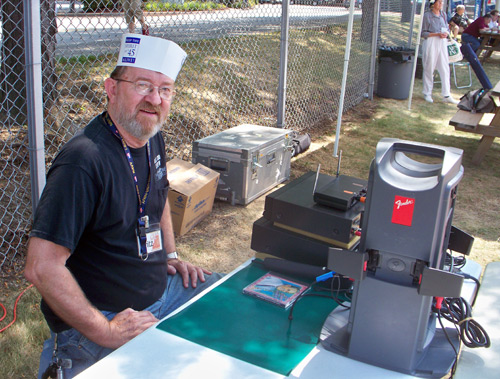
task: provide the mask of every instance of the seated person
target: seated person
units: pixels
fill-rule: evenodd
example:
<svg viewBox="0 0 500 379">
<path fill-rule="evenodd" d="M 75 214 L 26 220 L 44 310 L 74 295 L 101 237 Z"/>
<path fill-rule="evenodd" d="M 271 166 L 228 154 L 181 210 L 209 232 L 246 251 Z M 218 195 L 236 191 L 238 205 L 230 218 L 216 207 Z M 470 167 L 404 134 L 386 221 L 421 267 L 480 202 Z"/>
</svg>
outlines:
<svg viewBox="0 0 500 379">
<path fill-rule="evenodd" d="M 180 259 L 177 254 L 169 204 L 167 198 L 168 186 L 165 143 L 161 131 L 168 116 L 175 91 L 175 80 L 187 55 L 176 43 L 159 38 L 133 34 L 123 34 L 117 67 L 103 83 L 108 100 L 107 109 L 78 132 L 62 149 L 52 163 L 44 190 L 36 210 L 28 247 L 25 274 L 42 295 L 41 309 L 51 330 L 51 336 L 44 344 L 41 356 L 39 378 L 52 363 L 66 362 L 61 369 L 64 379 L 71 378 L 145 330 L 219 279 L 222 275 L 210 272 Z"/>
<path fill-rule="evenodd" d="M 470 44 L 473 50 L 477 52 L 478 48 L 480 47 L 482 38 L 480 33 L 486 31 L 490 31 L 489 24 L 492 20 L 491 14 L 487 14 L 478 18 L 473 22 L 463 31 L 462 36 L 462 43 L 466 43 Z"/>
<path fill-rule="evenodd" d="M 499 17 L 499 12 L 498 10 L 494 10 L 490 12 L 492 19 L 488 26 L 493 31 L 498 31 L 499 29 L 498 19 Z"/>
<path fill-rule="evenodd" d="M 465 12 L 465 5 L 457 5 L 456 10 L 449 23 L 449 27 L 453 38 L 457 38 L 458 34 L 462 34 L 465 29 L 469 26 L 470 22 L 466 13 Z"/>
</svg>

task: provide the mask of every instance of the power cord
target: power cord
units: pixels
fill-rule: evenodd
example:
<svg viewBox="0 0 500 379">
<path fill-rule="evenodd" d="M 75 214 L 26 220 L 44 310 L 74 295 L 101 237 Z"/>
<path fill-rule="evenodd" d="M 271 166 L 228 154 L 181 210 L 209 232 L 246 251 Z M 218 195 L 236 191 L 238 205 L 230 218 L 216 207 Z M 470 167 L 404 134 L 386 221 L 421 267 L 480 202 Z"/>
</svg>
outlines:
<svg viewBox="0 0 500 379">
<path fill-rule="evenodd" d="M 445 298 L 444 301 L 446 307 L 440 310 L 439 315 L 451 322 L 458 328 L 460 338 L 464 345 L 470 348 L 486 347 L 490 347 L 491 342 L 487 333 L 481 325 L 476 321 L 472 317 L 471 307 L 465 299 L 461 298 Z"/>
<path fill-rule="evenodd" d="M 316 284 L 322 281 L 326 280 L 331 279 L 330 295 L 326 295 L 318 293 L 310 293 L 307 291 L 302 292 L 295 300 L 291 306 L 288 318 L 290 321 L 293 320 L 293 311 L 295 306 L 301 298 L 308 296 L 315 296 L 320 297 L 329 298 L 335 301 L 338 305 L 348 309 L 351 307 L 345 305 L 339 300 L 338 296 L 340 293 L 347 294 L 351 291 L 350 290 L 344 289 L 340 289 L 340 280 L 343 276 L 339 275 L 334 272 L 329 272 L 329 273 L 319 276 L 313 282 L 308 285 L 308 289 L 310 289 Z M 337 283 L 337 289 L 333 289 L 334 283 Z M 317 290 L 321 292 L 321 289 Z"/>
<path fill-rule="evenodd" d="M 466 279 L 470 279 L 476 282 L 476 290 L 471 304 L 472 308 L 475 304 L 475 302 L 479 291 L 480 285 L 480 281 L 475 277 L 469 274 L 462 272 L 461 270 L 465 265 L 467 261 L 464 255 L 454 256 L 450 252 L 446 252 L 445 259 L 445 266 L 449 268 L 449 272 L 453 272 L 462 276 Z"/>
<path fill-rule="evenodd" d="M 0 333 L 4 332 L 6 330 L 15 323 L 17 316 L 17 306 L 19 301 L 21 297 L 26 291 L 32 287 L 33 287 L 33 284 L 31 284 L 21 292 L 18 296 L 16 300 L 14 305 L 13 316 L 14 316 L 12 321 L 6 326 L 4 328 L 0 329 Z M 7 313 L 7 311 L 5 307 L 2 303 L 0 303 L 0 307 L 2 308 L 4 313 L 2 317 L 0 318 L 0 322 L 6 317 Z"/>
<path fill-rule="evenodd" d="M 293 311 L 295 306 L 302 297 L 304 297 L 306 292 L 308 292 L 316 282 L 317 281 L 314 281 L 307 286 L 307 290 L 302 292 L 295 300 L 291 306 L 288 318 L 291 321 L 293 318 Z M 315 295 L 322 297 L 327 297 L 326 295 L 314 294 Z"/>
<path fill-rule="evenodd" d="M 445 263 L 444 261 L 445 266 L 446 266 L 450 267 L 450 271 L 452 271 L 455 269 L 460 269 L 464 267 L 467 261 L 467 260 L 464 255 L 454 256 L 450 252 L 446 252 L 445 259 Z"/>
<path fill-rule="evenodd" d="M 455 359 L 450 374 L 450 379 L 454 377 L 458 361 L 458 357 L 461 343 L 470 348 L 489 347 L 491 343 L 490 338 L 482 326 L 472 318 L 471 311 L 471 307 L 465 299 L 461 298 L 447 298 L 437 297 L 433 306 L 433 311 L 437 314 L 439 323 L 446 338 L 452 347 L 455 353 Z M 442 322 L 442 318 L 452 323 L 456 327 L 459 338 L 459 350 L 456 349 L 447 332 Z M 445 307 L 441 306 L 444 302 Z"/>
<path fill-rule="evenodd" d="M 471 306 L 472 308 L 475 304 L 480 287 L 480 281 L 475 277 L 469 274 L 460 271 L 456 273 L 462 276 L 466 279 L 470 279 L 476 282 L 476 290 L 474 296 L 472 300 Z"/>
</svg>

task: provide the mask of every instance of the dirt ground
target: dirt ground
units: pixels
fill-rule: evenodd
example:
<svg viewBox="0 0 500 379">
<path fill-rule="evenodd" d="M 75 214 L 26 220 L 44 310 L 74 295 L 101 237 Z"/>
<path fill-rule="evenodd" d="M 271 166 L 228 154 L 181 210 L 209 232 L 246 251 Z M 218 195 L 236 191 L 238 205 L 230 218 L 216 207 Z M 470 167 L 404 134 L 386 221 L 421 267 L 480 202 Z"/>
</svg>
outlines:
<svg viewBox="0 0 500 379">
<path fill-rule="evenodd" d="M 232 206 L 228 203 L 216 201 L 211 215 L 184 236 L 177 239 L 178 252 L 184 259 L 208 269 L 227 273 L 256 254 L 250 247 L 253 222 L 262 217 L 266 195 L 263 195 L 246 206 Z M 453 224 L 472 234 L 477 233 L 469 258 L 485 267 L 489 262 L 500 260 L 500 236 L 494 231 L 484 231 L 482 226 L 498 220 L 497 206 L 492 204 L 498 196 L 490 198 L 478 195 L 483 192 L 491 194 L 492 188 L 498 188 L 494 174 L 485 167 L 486 163 L 479 169 L 470 165 L 469 155 L 476 147 L 477 141 L 471 140 L 471 146 L 465 153 L 464 164 L 466 173 L 459 187 L 458 199 L 453 220 Z M 342 163 L 341 173 L 368 180 L 369 162 L 373 159 L 376 142 L 371 142 L 373 150 L 367 151 L 367 147 L 359 143 L 360 146 L 353 146 L 357 138 L 364 138 L 357 135 L 359 126 L 378 117 L 392 107 L 391 100 L 386 100 L 382 110 L 378 101 L 365 101 L 352 109 L 343 116 L 343 142 L 350 138 L 350 150 L 361 149 L 360 162 L 353 162 L 353 152 L 349 158 L 342 159 L 352 165 Z M 337 159 L 333 157 L 333 146 L 335 139 L 335 122 L 326 118 L 311 134 L 312 142 L 309 150 L 292 159 L 291 168 L 291 180 L 309 171 L 314 171 L 321 162 L 321 172 L 332 175 L 336 172 Z M 438 129 L 442 138 L 457 138 L 452 128 L 447 125 L 448 114 L 442 116 L 446 124 L 445 129 Z"/>
<path fill-rule="evenodd" d="M 216 200 L 211 214 L 193 229 L 185 235 L 177 238 L 177 249 L 182 259 L 213 271 L 226 273 L 232 270 L 250 258 L 254 257 L 255 253 L 250 247 L 252 228 L 253 222 L 261 217 L 264 209 L 265 194 L 245 206 L 235 205 Z M 24 263 L 24 253 L 18 254 L 11 264 L 5 266 L 0 272 L 0 299 L 7 299 L 20 292 L 30 284 L 23 277 Z M 326 119 L 315 127 L 314 131 L 310 133 L 313 142 L 309 150 L 292 159 L 291 179 L 301 176 L 306 170 L 304 165 L 298 164 L 299 160 L 305 159 L 310 154 L 324 146 L 333 142 L 334 138 L 326 136 L 332 132 L 332 120 Z M 346 115 L 344 121 L 348 122 L 349 118 L 367 117 L 363 114 L 370 114 L 375 106 L 356 107 Z M 275 187 L 268 192 L 273 191 L 280 187 Z"/>
<path fill-rule="evenodd" d="M 262 217 L 266 195 L 264 194 L 245 206 L 231 204 L 216 200 L 211 214 L 185 235 L 176 239 L 178 251 L 182 259 L 213 271 L 228 272 L 254 256 L 256 252 L 250 248 L 253 222 Z M 321 122 L 310 132 L 312 143 L 309 150 L 293 158 L 291 164 L 291 179 L 296 178 L 311 170 L 315 171 L 319 162 L 321 164 L 321 171 L 332 175 L 336 171 L 337 159 L 333 157 L 333 144 L 335 140 L 335 122 L 330 119 L 326 119 Z M 3 283 L 0 287 L 0 298 L 4 299 L 13 293 L 17 293 L 28 285 L 22 274 L 24 266 L 23 254 L 18 254 L 17 259 L 9 266 L 0 271 L 0 278 Z M 343 115 L 343 138 L 349 138 L 349 133 L 354 133 L 356 126 L 376 117 L 380 106 L 377 101 L 364 101 Z M 356 163 L 357 167 L 353 172 L 351 167 L 343 164 L 342 173 L 368 180 L 369 163 L 374 156 L 365 153 L 365 162 Z M 493 260 L 498 260 L 499 251 L 493 250 L 481 249 L 481 255 L 477 255 L 472 258 L 483 266 Z M 269 193 L 288 183 L 286 182 L 269 191 Z"/>
<path fill-rule="evenodd" d="M 255 221 L 263 216 L 266 193 L 245 206 L 235 205 L 216 200 L 211 214 L 193 229 L 185 235 L 176 239 L 178 252 L 184 259 L 202 267 L 219 272 L 229 272 L 249 259 L 254 257 L 256 253 L 251 247 L 252 226 Z M 335 142 L 334 132 L 335 122 L 330 119 L 324 119 L 310 132 L 312 143 L 308 150 L 292 159 L 290 180 L 297 178 L 311 170 L 316 170 L 318 162 L 321 162 L 321 172 L 332 174 L 336 171 L 337 159 L 332 156 L 331 145 Z M 359 122 L 372 117 L 376 109 L 376 104 L 372 102 L 364 102 L 343 115 L 343 125 L 347 126 L 352 121 Z M 268 194 L 285 185 L 290 181 L 287 181 L 269 190 Z M 366 167 L 366 175 L 368 175 L 368 167 Z"/>
</svg>

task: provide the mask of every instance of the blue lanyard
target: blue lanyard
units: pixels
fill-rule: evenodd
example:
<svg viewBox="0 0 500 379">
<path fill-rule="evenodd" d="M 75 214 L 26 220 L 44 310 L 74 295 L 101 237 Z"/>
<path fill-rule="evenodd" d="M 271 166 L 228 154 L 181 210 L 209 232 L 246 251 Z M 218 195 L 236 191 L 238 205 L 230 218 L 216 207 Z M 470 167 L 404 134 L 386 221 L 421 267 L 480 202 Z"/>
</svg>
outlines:
<svg viewBox="0 0 500 379">
<path fill-rule="evenodd" d="M 145 215 L 145 209 L 149 193 L 150 193 L 151 173 L 151 149 L 149 139 L 147 143 L 147 156 L 149 169 L 148 170 L 148 177 L 146 191 L 141 199 L 139 184 L 134 165 L 130 149 L 124 140 L 107 112 L 104 113 L 104 118 L 111 131 L 121 142 L 125 155 L 130 167 L 136 190 L 138 201 L 138 209 L 139 213 L 138 226 L 138 243 L 140 250 L 140 256 L 142 260 L 146 260 L 148 256 L 146 243 L 147 239 L 146 234 L 146 229 L 149 228 L 149 220 L 147 215 Z"/>
<path fill-rule="evenodd" d="M 139 204 L 138 208 L 140 217 L 140 220 L 144 215 L 148 196 L 150 192 L 151 172 L 151 158 L 150 160 L 151 152 L 150 143 L 148 139 L 147 146 L 147 156 L 149 169 L 148 174 L 147 186 L 144 194 L 142 198 L 141 198 L 138 179 L 136 173 L 134 164 L 130 149 L 124 140 L 121 136 L 118 130 L 111 119 L 108 113 L 105 113 L 104 117 L 112 133 L 121 141 L 124 152 L 130 167 L 135 186 Z"/>
</svg>

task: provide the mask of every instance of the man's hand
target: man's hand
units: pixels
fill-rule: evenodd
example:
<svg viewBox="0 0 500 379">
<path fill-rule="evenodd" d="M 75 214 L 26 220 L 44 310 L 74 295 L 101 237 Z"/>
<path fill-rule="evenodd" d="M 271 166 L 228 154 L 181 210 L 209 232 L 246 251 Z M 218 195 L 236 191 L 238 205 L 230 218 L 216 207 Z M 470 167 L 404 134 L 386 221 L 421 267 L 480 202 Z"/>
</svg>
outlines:
<svg viewBox="0 0 500 379">
<path fill-rule="evenodd" d="M 107 340 L 100 343 L 100 345 L 114 349 L 118 348 L 159 321 L 150 311 L 136 311 L 130 308 L 128 308 L 123 311 L 115 315 L 115 316 L 109 323 L 109 331 L 110 335 L 105 339 Z"/>
<path fill-rule="evenodd" d="M 127 309 L 119 313 L 110 321 L 88 301 L 75 279 L 65 266 L 66 261 L 70 254 L 67 248 L 39 238 L 31 237 L 28 247 L 28 253 L 25 271 L 26 278 L 34 284 L 54 312 L 70 326 L 76 329 L 90 340 L 102 346 L 114 349 L 122 345 L 154 324 L 158 321 L 150 312 Z"/>
<path fill-rule="evenodd" d="M 205 282 L 205 278 L 204 274 L 210 275 L 213 274 L 209 271 L 193 265 L 190 263 L 182 261 L 178 259 L 172 259 L 167 261 L 167 270 L 169 275 L 174 275 L 178 273 L 182 276 L 184 288 L 188 288 L 190 279 L 191 279 L 191 284 L 193 288 L 196 288 L 199 279 L 201 282 Z"/>
</svg>

